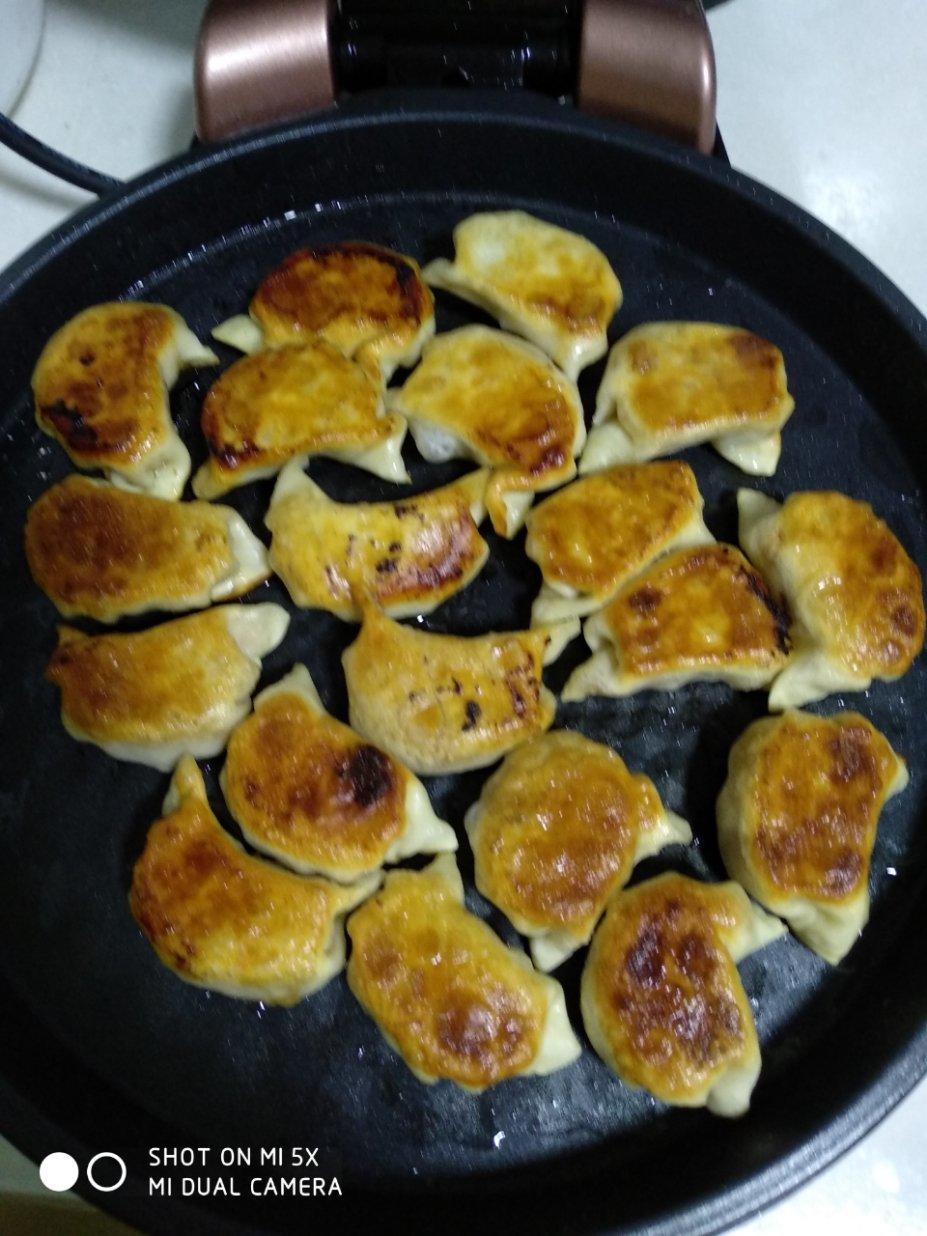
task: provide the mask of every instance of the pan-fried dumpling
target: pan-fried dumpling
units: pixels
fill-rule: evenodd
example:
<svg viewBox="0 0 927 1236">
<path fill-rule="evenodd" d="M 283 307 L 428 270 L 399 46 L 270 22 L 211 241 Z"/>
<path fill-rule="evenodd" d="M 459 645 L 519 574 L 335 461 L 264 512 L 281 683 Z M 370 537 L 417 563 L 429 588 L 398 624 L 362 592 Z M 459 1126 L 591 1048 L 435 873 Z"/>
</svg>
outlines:
<svg viewBox="0 0 927 1236">
<path fill-rule="evenodd" d="M 388 392 L 389 406 L 408 420 L 410 431 L 421 454 L 434 463 L 457 457 L 470 458 L 494 470 L 486 489 L 486 504 L 495 531 L 510 539 L 522 524 L 534 492 L 553 488 L 576 475 L 575 457 L 586 437 L 578 389 L 539 350 L 511 335 L 482 326 L 469 326 L 437 336 L 425 347 L 422 361 L 401 387 Z"/>
<path fill-rule="evenodd" d="M 61 722 L 75 740 L 93 743 L 112 756 L 169 771 L 185 752 L 203 760 L 221 752 L 234 726 L 248 713 L 251 694 L 260 676 L 261 659 L 281 643 L 290 620 L 285 610 L 273 603 L 248 606 L 224 606 L 162 624 L 140 632 L 89 637 L 70 627 L 59 627 L 59 642 L 45 676 L 61 689 Z"/>
<path fill-rule="evenodd" d="M 527 515 L 526 553 L 542 569 L 543 585 L 532 609 L 532 623 L 541 624 L 588 614 L 609 602 L 623 584 L 661 554 L 673 549 L 710 543 L 714 539 L 702 519 L 703 502 L 692 468 L 680 461 L 618 466 L 576 481 L 533 507 Z"/>
<path fill-rule="evenodd" d="M 700 322 L 656 322 L 637 327 L 620 340 L 612 350 L 597 397 L 594 424 L 580 464 L 580 472 L 590 472 L 615 463 L 648 460 L 708 440 L 722 456 L 746 472 L 757 475 L 773 475 L 781 452 L 780 430 L 793 411 L 794 402 L 788 391 L 783 356 L 777 347 L 745 329 Z"/>
<path fill-rule="evenodd" d="M 387 248 L 364 242 L 348 241 L 320 245 L 292 253 L 263 280 L 250 304 L 250 315 L 234 317 L 213 330 L 215 339 L 249 353 L 268 347 L 320 337 L 357 361 L 372 375 L 387 381 L 398 365 L 412 366 L 419 357 L 423 343 L 434 333 L 434 299 L 415 260 Z"/>
<path fill-rule="evenodd" d="M 248 842 L 300 872 L 326 875 L 341 881 L 350 881 L 414 854 L 457 850 L 456 832 L 434 814 L 425 787 L 407 769 L 326 712 L 306 667 L 298 664 L 285 678 L 256 697 L 254 711 L 233 733 L 220 781 L 230 810 Z"/>
<path fill-rule="evenodd" d="M 342 504 L 331 499 L 305 473 L 296 461 L 281 472 L 265 521 L 271 532 L 270 563 L 299 607 L 326 609 L 346 621 L 357 620 L 361 614 L 352 596 L 355 588 L 373 597 L 391 617 L 402 617 L 428 613 L 472 581 L 485 564 L 490 550 L 477 529 L 485 514 L 486 471 L 480 470 L 444 487 L 393 502 Z"/>
<path fill-rule="evenodd" d="M 385 414 L 380 386 L 358 365 L 322 339 L 260 351 L 231 365 L 211 387 L 203 404 L 201 424 L 209 449 L 208 459 L 194 476 L 193 489 L 198 498 L 214 498 L 235 487 L 275 474 L 288 460 L 322 454 L 361 467 L 387 480 L 399 482 L 409 480 L 400 452 L 407 427 L 400 416 Z"/>
<path fill-rule="evenodd" d="M 29 509 L 25 533 L 26 555 L 34 580 L 65 617 L 84 615 L 105 622 L 154 609 L 178 611 L 200 608 L 245 594 L 270 574 L 265 548 L 233 508 L 200 502 L 174 502 L 134 493 L 89 478 L 71 476 L 47 490 Z"/>
<path fill-rule="evenodd" d="M 171 420 L 168 394 L 182 368 L 216 364 L 218 358 L 198 341 L 179 314 L 165 305 L 131 302 L 100 304 L 84 310 L 53 335 L 42 352 L 32 377 L 37 422 L 42 431 L 59 441 L 77 468 L 102 470 L 113 483 L 168 499 L 179 498 L 190 472 L 190 457 Z"/>
<path fill-rule="evenodd" d="M 544 971 L 554 969 L 588 940 L 611 894 L 626 883 L 635 864 L 670 844 L 690 842 L 692 835 L 688 823 L 665 809 L 653 784 L 646 776 L 631 774 L 617 752 L 574 732 L 557 730 L 530 741 L 512 752 L 484 786 L 480 799 L 468 811 L 465 822 L 475 859 L 475 879 L 478 890 L 502 910 L 519 932 L 528 937 L 535 966 Z"/>
<path fill-rule="evenodd" d="M 580 1045 L 569 1023 L 562 989 L 556 981 L 533 970 L 525 954 L 504 945 L 485 923 L 465 909 L 463 885 L 453 857 L 445 854 L 421 872 L 399 870 L 387 874 L 382 890 L 348 920 L 348 932 L 352 946 L 346 977 L 352 992 L 417 1078 L 428 1084 L 444 1078 L 469 1091 L 477 1092 L 517 1075 L 546 1075 L 570 1063 L 580 1055 Z"/>
<path fill-rule="evenodd" d="M 692 681 L 723 681 L 740 690 L 752 690 L 769 684 L 787 663 L 789 648 L 785 620 L 760 576 L 733 545 L 713 544 L 669 553 L 631 580 L 607 607 L 586 621 L 583 633 L 594 655 L 574 671 L 563 690 L 563 700 L 578 700 L 594 694 L 621 696 L 648 689 L 673 690 Z"/>
<path fill-rule="evenodd" d="M 908 781 L 906 766 L 884 737 L 860 714 L 847 712 L 824 718 L 791 710 L 778 717 L 765 718 L 749 726 L 730 751 L 728 776 L 717 802 L 719 842 L 727 871 L 766 907 L 787 921 L 797 936 L 829 962 L 837 964 L 851 948 L 869 917 L 868 875 L 879 815 L 886 800 L 904 789 Z"/>
<path fill-rule="evenodd" d="M 874 679 L 894 680 L 904 674 L 924 645 L 925 617 L 921 574 L 887 524 L 876 516 L 869 505 L 835 492 L 794 493 L 781 505 L 757 491 L 739 491 L 740 542 L 792 613 L 793 658 L 771 688 L 769 706 L 774 711 L 796 707 L 839 691 L 868 689 Z"/>
<path fill-rule="evenodd" d="M 320 988 L 345 966 L 344 916 L 378 888 L 378 875 L 348 887 L 298 875 L 248 855 L 222 828 L 209 807 L 202 777 L 192 757 L 185 756 L 177 766 L 163 808 L 163 817 L 151 827 L 144 850 L 134 868 L 129 901 L 133 915 L 162 962 L 183 980 L 230 996 L 288 1006 Z"/>
<path fill-rule="evenodd" d="M 489 312 L 504 327 L 530 340 L 545 351 L 571 379 L 607 351 L 606 329 L 622 301 L 622 289 L 605 255 L 587 239 L 520 211 L 476 213 L 454 228 L 455 261 L 433 260 L 423 272 L 430 285 L 449 291 Z"/>
<path fill-rule="evenodd" d="M 495 761 L 519 743 L 550 728 L 557 702 L 542 680 L 542 666 L 551 663 L 578 632 L 578 623 L 469 637 L 429 633 L 393 622 L 375 607 L 367 605 L 359 635 L 342 656 L 350 704 L 350 722 L 356 730 L 419 773 L 432 774 L 456 772 L 482 767 Z"/>
<path fill-rule="evenodd" d="M 581 981 L 581 1007 L 586 1031 L 598 1055 L 628 1086 L 643 1088 L 665 1103 L 688 1107 L 705 1106 L 717 1115 L 736 1116 L 745 1112 L 761 1068 L 760 1051 L 750 1005 L 736 969 L 736 963 L 786 932 L 781 922 L 754 906 L 736 883 L 705 884 L 672 872 L 616 893 L 593 937 Z"/>
</svg>

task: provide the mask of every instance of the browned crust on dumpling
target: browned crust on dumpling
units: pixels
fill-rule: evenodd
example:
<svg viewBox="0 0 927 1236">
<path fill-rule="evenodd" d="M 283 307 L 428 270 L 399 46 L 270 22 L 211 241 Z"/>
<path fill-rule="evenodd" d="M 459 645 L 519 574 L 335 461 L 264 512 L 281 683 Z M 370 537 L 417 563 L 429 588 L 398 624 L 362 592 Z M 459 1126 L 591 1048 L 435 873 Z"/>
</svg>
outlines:
<svg viewBox="0 0 927 1236">
<path fill-rule="evenodd" d="M 747 808 L 751 837 L 749 850 L 756 873 L 778 893 L 797 894 L 833 902 L 842 901 L 866 885 L 879 814 L 898 768 L 898 760 L 888 743 L 864 717 L 852 712 L 828 718 L 788 712 L 757 733 L 751 747 L 740 756 L 753 766 Z"/>
<path fill-rule="evenodd" d="M 663 808 L 649 778 L 631 774 L 616 753 L 575 733 L 557 730 L 514 750 L 484 789 L 481 800 L 478 843 L 474 846 L 477 884 L 481 891 L 505 912 L 540 927 L 562 927 L 583 938 L 598 917 L 611 892 L 625 883 L 631 870 L 639 834 L 654 826 Z"/>
<path fill-rule="evenodd" d="M 887 524 L 873 513 L 871 506 L 836 492 L 794 493 L 784 503 L 779 523 L 779 536 L 784 546 L 795 547 L 789 557 L 794 559 L 802 615 L 807 614 L 828 646 L 854 674 L 894 678 L 906 671 L 924 645 L 925 613 L 921 573 Z"/>
<path fill-rule="evenodd" d="M 350 356 L 366 343 L 375 354 L 385 345 L 394 353 L 410 343 L 433 314 L 433 297 L 415 260 L 384 247 L 357 241 L 345 241 L 295 251 L 263 279 L 251 303 L 250 313 L 263 329 L 266 341 L 269 345 L 298 341 L 317 334 Z"/>
<path fill-rule="evenodd" d="M 322 607 L 345 616 L 358 614 L 353 594 L 359 588 L 386 609 L 403 607 L 418 600 L 431 607 L 454 593 L 472 579 L 486 561 L 489 550 L 470 511 L 475 491 L 485 485 L 481 473 L 475 485 L 468 477 L 440 489 L 392 503 L 357 504 L 350 508 L 337 503 L 323 504 L 296 490 L 273 505 L 265 521 L 272 533 L 270 560 L 298 605 Z"/>
<path fill-rule="evenodd" d="M 70 476 L 44 493 L 28 511 L 24 544 L 30 569 L 38 586 L 66 613 L 80 613 L 107 621 L 117 614 L 178 601 L 204 591 L 227 574 L 233 564 L 224 509 L 201 503 L 174 503 L 126 491 L 79 476 Z"/>
<path fill-rule="evenodd" d="M 622 1078 L 668 1101 L 684 1101 L 711 1081 L 756 1042 L 752 1016 L 738 973 L 718 931 L 736 922 L 737 910 L 722 888 L 713 888 L 673 874 L 616 894 L 592 942 L 583 979 L 583 1005 L 594 1007 L 599 1031 Z"/>
<path fill-rule="evenodd" d="M 39 358 L 32 380 L 38 424 L 67 448 L 72 457 L 86 465 L 135 462 L 161 444 L 173 430 L 165 410 L 166 392 L 157 361 L 160 351 L 169 344 L 175 330 L 175 318 L 164 306 L 134 303 L 110 303 L 85 310 L 54 335 Z"/>
<path fill-rule="evenodd" d="M 60 641 L 46 669 L 46 677 L 62 691 L 62 713 L 70 724 L 96 741 L 166 741 L 168 736 L 193 733 L 218 711 L 251 692 L 260 670 L 242 651 L 228 629 L 227 610 L 215 609 L 136 632 L 88 637 L 68 627 L 59 628 Z"/>
<path fill-rule="evenodd" d="M 275 467 L 295 456 L 348 448 L 367 448 L 383 441 L 396 431 L 395 421 L 380 413 L 380 395 L 377 385 L 361 368 L 324 340 L 311 340 L 303 343 L 264 350 L 233 363 L 210 388 L 202 408 L 201 427 L 209 449 L 211 467 L 232 477 L 243 468 Z"/>
<path fill-rule="evenodd" d="M 636 571 L 679 534 L 701 507 L 701 499 L 693 470 L 680 460 L 617 466 L 577 480 L 535 506 L 528 514 L 526 553 L 540 565 L 546 579 L 592 595 L 601 595 Z"/>
<path fill-rule="evenodd" d="M 398 1048 L 411 1067 L 421 1073 L 480 1089 L 526 1070 L 537 1056 L 547 1010 L 547 995 L 542 978 L 518 963 L 487 925 L 463 908 L 445 882 L 427 873 L 396 872 L 390 875 L 383 889 L 349 919 L 348 930 L 352 945 L 347 978 L 353 993 Z"/>
<path fill-rule="evenodd" d="M 257 710 L 238 727 L 229 743 L 223 785 L 230 810 L 243 827 L 270 850 L 281 852 L 303 863 L 368 870 L 377 866 L 405 826 L 405 795 L 409 774 L 384 752 L 354 735 L 352 731 L 332 718 L 317 713 L 296 694 L 281 693 L 261 702 Z"/>
<path fill-rule="evenodd" d="M 173 811 L 152 826 L 144 850 L 134 868 L 129 908 L 164 964 L 188 980 L 206 986 L 254 991 L 265 987 L 292 987 L 292 994 L 279 1002 L 293 1002 L 318 970 L 344 892 L 322 880 L 298 876 L 247 855 L 219 826 L 206 802 L 189 796 Z"/>
<path fill-rule="evenodd" d="M 652 676 L 680 669 L 737 666 L 766 667 L 785 662 L 789 646 L 787 618 L 772 597 L 764 580 L 736 548 L 721 543 L 669 553 L 643 574 L 635 578 L 603 612 L 604 621 L 616 639 L 623 673 Z"/>
<path fill-rule="evenodd" d="M 779 423 L 783 408 L 791 409 L 782 354 L 775 345 L 745 329 L 698 323 L 665 324 L 670 336 L 639 334 L 627 342 L 627 357 L 630 375 L 627 398 L 634 414 L 651 432 L 659 435 L 683 432 L 716 422 L 732 427 L 754 421 Z"/>
</svg>

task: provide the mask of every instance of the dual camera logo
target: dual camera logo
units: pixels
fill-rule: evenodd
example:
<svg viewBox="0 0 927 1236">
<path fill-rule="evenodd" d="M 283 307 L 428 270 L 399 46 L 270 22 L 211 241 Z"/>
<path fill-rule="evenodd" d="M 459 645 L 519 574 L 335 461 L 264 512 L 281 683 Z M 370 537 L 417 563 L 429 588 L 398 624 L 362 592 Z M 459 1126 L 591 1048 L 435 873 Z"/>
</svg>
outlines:
<svg viewBox="0 0 927 1236">
<path fill-rule="evenodd" d="M 116 1153 L 103 1151 L 94 1155 L 88 1162 L 85 1174 L 88 1182 L 97 1191 L 107 1193 L 119 1189 L 126 1180 L 127 1168 L 124 1160 Z M 76 1184 L 80 1173 L 79 1165 L 73 1156 L 65 1152 L 54 1152 L 44 1158 L 39 1167 L 39 1174 L 42 1184 L 51 1191 L 62 1192 L 69 1190 Z"/>
</svg>

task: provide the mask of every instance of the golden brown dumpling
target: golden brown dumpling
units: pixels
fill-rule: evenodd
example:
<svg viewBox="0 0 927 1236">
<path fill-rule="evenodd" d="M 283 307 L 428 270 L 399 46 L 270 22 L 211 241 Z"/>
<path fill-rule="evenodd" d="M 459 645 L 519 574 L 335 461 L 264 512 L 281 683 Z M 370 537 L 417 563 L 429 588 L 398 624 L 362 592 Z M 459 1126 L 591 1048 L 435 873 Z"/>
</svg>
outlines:
<svg viewBox="0 0 927 1236">
<path fill-rule="evenodd" d="M 133 915 L 162 962 L 184 981 L 232 996 L 288 1006 L 318 989 L 343 968 L 345 959 L 344 916 L 377 889 L 378 875 L 349 886 L 297 875 L 249 855 L 221 827 L 208 805 L 202 776 L 192 758 L 184 756 L 175 771 L 160 819 L 151 827 L 144 850 L 134 867 L 129 901 Z"/>
<path fill-rule="evenodd" d="M 905 673 L 924 645 L 925 615 L 921 574 L 892 532 L 867 504 L 835 492 L 792 493 L 782 506 L 758 491 L 739 491 L 740 542 L 792 614 L 793 659 L 771 688 L 769 706 L 776 711 L 817 700 L 838 691 L 867 689 L 874 679 L 894 680 Z"/>
<path fill-rule="evenodd" d="M 250 305 L 250 316 L 234 317 L 213 330 L 215 339 L 249 353 L 283 344 L 322 338 L 359 363 L 370 374 L 387 382 L 397 365 L 414 365 L 424 343 L 434 332 L 434 299 L 415 260 L 382 246 L 364 242 L 346 241 L 319 245 L 294 252 L 263 279 Z"/>
<path fill-rule="evenodd" d="M 201 423 L 210 456 L 194 476 L 193 489 L 198 497 L 212 499 L 235 487 L 275 474 L 288 460 L 323 455 L 349 463 L 396 483 L 409 480 L 400 452 L 407 428 L 401 417 L 385 414 L 380 386 L 362 368 L 322 339 L 260 351 L 231 365 L 210 388 L 203 405 Z"/>
<path fill-rule="evenodd" d="M 47 490 L 29 509 L 25 533 L 25 552 L 34 581 L 66 617 L 84 615 L 105 622 L 151 610 L 179 611 L 200 608 L 245 594 L 271 574 L 264 547 L 233 508 L 200 502 L 173 502 L 124 490 L 90 478 L 71 476 Z"/>
<path fill-rule="evenodd" d="M 234 726 L 247 714 L 251 694 L 261 673 L 261 658 L 277 647 L 285 635 L 289 620 L 286 610 L 272 603 L 248 606 L 223 606 L 136 632 L 87 636 L 70 627 L 59 627 L 59 644 L 45 674 L 60 689 L 62 723 L 72 738 L 95 744 L 114 758 L 143 763 L 167 772 L 185 752 L 203 760 L 221 752 Z"/>
<path fill-rule="evenodd" d="M 555 659 L 578 630 L 578 622 L 517 632 L 495 633 L 474 637 L 435 634 L 394 623 L 375 607 L 366 606 L 360 634 L 342 655 L 350 704 L 350 722 L 357 731 L 420 773 L 447 773 L 482 767 L 495 761 L 519 743 L 550 728 L 557 702 L 542 681 L 542 667 Z"/>
<path fill-rule="evenodd" d="M 220 781 L 229 807 L 247 842 L 300 872 L 324 874 L 341 881 L 350 881 L 411 855 L 457 850 L 456 832 L 434 814 L 425 787 L 406 768 L 326 712 L 306 667 L 298 664 L 284 679 L 262 692 L 255 700 L 254 711 L 233 733 Z"/>
<path fill-rule="evenodd" d="M 672 872 L 615 894 L 593 938 L 581 980 L 581 1005 L 585 1027 L 595 1051 L 628 1086 L 645 1089 L 665 1103 L 687 1107 L 706 1106 L 717 1115 L 736 1116 L 745 1112 L 761 1068 L 760 1051 L 751 1009 L 734 963 L 785 933 L 781 922 L 754 906 L 736 883 L 704 884 Z"/>
<path fill-rule="evenodd" d="M 265 521 L 271 532 L 270 563 L 299 607 L 326 609 L 346 621 L 357 620 L 361 614 L 352 594 L 357 588 L 373 597 L 391 617 L 402 617 L 428 613 L 472 581 L 485 564 L 490 550 L 477 529 L 485 514 L 486 471 L 477 471 L 441 488 L 392 502 L 368 503 L 338 503 L 307 477 L 298 461 L 281 472 Z"/>
<path fill-rule="evenodd" d="M 628 881 L 634 865 L 668 845 L 692 840 L 688 823 L 665 809 L 653 784 L 646 776 L 632 774 L 615 751 L 571 731 L 550 732 L 515 749 L 486 783 L 479 799 L 468 811 L 465 822 L 475 859 L 475 879 L 478 890 L 503 911 L 518 931 L 529 937 L 532 957 L 539 970 L 552 970 L 588 941 L 610 895 Z"/>
<path fill-rule="evenodd" d="M 469 326 L 437 336 L 425 348 L 422 361 L 401 387 L 388 392 L 389 406 L 408 420 L 410 431 L 421 454 L 432 463 L 457 457 L 470 458 L 494 470 L 486 489 L 486 505 L 495 531 L 510 539 L 522 524 L 535 492 L 553 488 L 576 475 L 575 457 L 586 436 L 578 389 L 537 348 L 505 333 L 480 326 Z"/>
<path fill-rule="evenodd" d="M 387 874 L 382 890 L 349 919 L 348 930 L 352 945 L 347 975 L 349 987 L 393 1048 L 423 1083 L 447 1079 L 468 1091 L 479 1091 L 520 1074 L 549 1074 L 577 1058 L 581 1048 L 570 1026 L 560 984 L 534 971 L 525 955 L 504 945 L 486 924 L 464 908 L 464 888 L 452 855 L 443 855 L 421 872 L 397 871 Z"/>
<path fill-rule="evenodd" d="M 636 327 L 614 346 L 597 397 L 594 424 L 579 467 L 584 474 L 616 463 L 651 459 L 708 440 L 723 457 L 750 474 L 773 475 L 781 452 L 780 430 L 795 408 L 788 390 L 782 353 L 774 345 L 744 329 L 702 322 L 655 322 Z"/>
<path fill-rule="evenodd" d="M 533 625 L 587 615 L 606 604 L 625 582 L 663 553 L 673 549 L 710 543 L 714 539 L 702 519 L 703 501 L 692 469 L 680 460 L 633 465 L 621 465 L 574 482 L 534 506 L 527 515 L 526 554 L 540 566 L 544 583 L 531 611 Z"/>
<path fill-rule="evenodd" d="M 647 689 L 673 690 L 694 680 L 724 681 L 741 690 L 752 690 L 769 684 L 788 662 L 788 644 L 785 621 L 761 577 L 734 546 L 713 544 L 669 553 L 632 579 L 608 606 L 585 622 L 584 635 L 594 655 L 576 669 L 564 688 L 563 699 L 572 701 L 596 694 L 621 696 Z"/>
<path fill-rule="evenodd" d="M 32 380 L 38 426 L 61 444 L 76 467 L 102 470 L 115 484 L 169 499 L 179 498 L 190 472 L 190 457 L 173 424 L 167 396 L 182 368 L 216 364 L 218 358 L 198 341 L 179 314 L 165 305 L 132 302 L 98 304 L 79 313 L 51 337 L 38 360 Z"/>
<path fill-rule="evenodd" d="M 424 276 L 432 286 L 448 290 L 492 314 L 507 329 L 525 337 L 545 351 L 571 379 L 607 351 L 606 329 L 622 301 L 622 289 L 605 255 L 587 239 L 521 211 L 477 212 L 454 227 L 455 255 L 453 263 L 441 258 L 426 266 Z"/>
<path fill-rule="evenodd" d="M 791 710 L 778 717 L 762 719 L 749 726 L 730 751 L 728 776 L 716 806 L 721 852 L 729 873 L 765 906 L 787 921 L 799 938 L 830 962 L 837 964 L 851 948 L 869 917 L 868 875 L 879 816 L 886 799 L 906 788 L 907 768 L 882 735 L 862 715 L 846 712 L 826 718 Z"/>
</svg>

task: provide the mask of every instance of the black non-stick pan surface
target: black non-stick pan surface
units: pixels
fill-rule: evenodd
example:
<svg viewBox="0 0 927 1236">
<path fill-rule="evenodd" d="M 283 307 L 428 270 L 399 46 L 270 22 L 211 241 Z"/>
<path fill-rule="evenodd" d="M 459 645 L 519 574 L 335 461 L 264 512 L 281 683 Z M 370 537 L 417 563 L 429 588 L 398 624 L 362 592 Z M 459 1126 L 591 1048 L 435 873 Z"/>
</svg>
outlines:
<svg viewBox="0 0 927 1236">
<path fill-rule="evenodd" d="M 817 711 L 860 708 L 910 761 L 911 786 L 885 810 L 874 854 L 872 921 L 845 963 L 831 968 L 791 937 L 777 942 L 741 967 L 762 1040 L 764 1067 L 750 1113 L 738 1122 L 667 1108 L 617 1082 L 586 1044 L 581 1060 L 548 1078 L 512 1080 L 480 1096 L 417 1083 L 356 1005 L 341 977 L 289 1011 L 236 1001 L 185 985 L 162 967 L 134 924 L 125 902 L 130 872 L 167 787 L 165 775 L 116 761 L 65 736 L 43 668 L 55 642 L 55 612 L 29 580 L 20 541 L 27 506 L 69 469 L 63 453 L 35 430 L 27 385 L 42 343 L 68 317 L 91 302 L 128 295 L 168 302 L 204 337 L 218 320 L 243 309 L 259 276 L 292 249 L 310 242 L 369 238 L 426 259 L 450 251 L 450 228 L 473 210 L 519 207 L 586 235 L 609 255 L 626 291 L 612 337 L 649 318 L 702 318 L 745 325 L 782 347 L 796 403 L 777 476 L 759 485 L 772 494 L 830 486 L 871 502 L 925 569 L 927 538 L 922 492 L 927 438 L 927 342 L 924 319 L 868 263 L 801 211 L 719 163 L 528 97 L 422 96 L 381 98 L 176 161 L 66 225 L 8 271 L 0 306 L 0 517 L 2 521 L 0 825 L 0 1115 L 4 1132 L 34 1156 L 70 1149 L 83 1165 L 95 1150 L 120 1150 L 131 1176 L 118 1192 L 88 1195 L 150 1231 L 355 1230 L 359 1222 L 442 1231 L 709 1231 L 750 1213 L 805 1180 L 868 1129 L 916 1082 L 927 1062 L 925 774 L 927 673 L 922 659 L 902 681 L 825 702 Z M 557 721 L 608 743 L 656 782 L 667 804 L 691 820 L 697 840 L 639 868 L 636 879 L 672 866 L 705 878 L 722 878 L 712 812 L 732 741 L 766 708 L 766 695 L 698 684 L 679 691 L 561 706 Z M 148 1146 L 317 1146 L 322 1173 L 340 1179 L 341 1199 L 220 1201 L 147 1198 Z M 493 558 L 478 580 L 424 622 L 426 629 L 466 633 L 525 626 L 540 577 L 522 547 L 490 536 Z M 332 711 L 347 715 L 339 655 L 354 629 L 318 612 L 295 612 L 285 644 L 265 662 L 263 684 L 303 659 Z M 735 539 L 734 492 L 747 479 L 706 447 L 686 452 L 705 495 L 708 524 L 719 538 Z M 381 498 L 398 490 L 345 466 L 313 463 L 312 474 L 339 499 Z M 428 780 L 436 809 L 458 827 L 486 772 Z M 184 377 L 172 401 L 183 434 L 199 463 L 198 407 L 212 373 Z M 271 486 L 263 481 L 230 498 L 259 533 Z M 426 465 L 408 448 L 414 488 L 432 487 L 464 469 Z M 576 1029 L 581 954 L 559 972 Z M 439 330 L 479 316 L 440 295 Z M 512 943 L 516 935 L 471 889 L 467 902 Z M 584 652 L 579 640 L 546 676 L 555 689 Z M 212 761 L 207 769 L 214 807 L 228 824 Z M 603 364 L 582 375 L 587 408 Z M 284 600 L 283 588 L 271 582 L 249 598 Z M 468 880 L 473 869 L 465 840 L 459 858 Z"/>
</svg>

